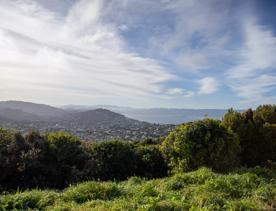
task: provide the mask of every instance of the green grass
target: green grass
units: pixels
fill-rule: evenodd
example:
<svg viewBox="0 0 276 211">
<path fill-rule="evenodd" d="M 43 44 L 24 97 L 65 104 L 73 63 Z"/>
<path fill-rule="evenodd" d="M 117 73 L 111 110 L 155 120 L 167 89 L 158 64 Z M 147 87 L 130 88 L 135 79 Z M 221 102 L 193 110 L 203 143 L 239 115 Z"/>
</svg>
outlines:
<svg viewBox="0 0 276 211">
<path fill-rule="evenodd" d="M 151 180 L 145 180 L 137 177 L 133 177 L 126 181 L 120 182 L 97 182 L 91 181 L 68 187 L 62 191 L 36 190 L 29 190 L 0 196 L 0 210 L 55 210 L 59 211 L 74 210 L 95 210 L 99 211 L 120 210 L 133 210 L 171 211 L 192 210 L 190 211 L 210 210 L 276 210 L 276 171 L 261 168 L 247 169 L 240 169 L 228 174 L 221 174 L 215 173 L 206 168 L 202 168 L 197 171 L 175 175 L 167 178 Z"/>
</svg>

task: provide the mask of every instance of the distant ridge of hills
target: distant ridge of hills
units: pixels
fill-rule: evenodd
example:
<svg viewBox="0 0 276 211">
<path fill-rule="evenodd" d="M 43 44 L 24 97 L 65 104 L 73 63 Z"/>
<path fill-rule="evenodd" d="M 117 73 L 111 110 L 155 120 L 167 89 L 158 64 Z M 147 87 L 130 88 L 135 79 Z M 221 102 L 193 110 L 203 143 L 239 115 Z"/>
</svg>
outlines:
<svg viewBox="0 0 276 211">
<path fill-rule="evenodd" d="M 123 127 L 125 125 L 130 124 L 130 125 L 139 123 L 140 121 L 128 118 L 121 114 L 110 111 L 110 110 L 98 108 L 93 110 L 83 111 L 76 112 L 66 116 L 65 121 L 71 121 L 72 123 L 76 123 L 80 125 L 88 125 L 93 126 L 108 125 L 110 126 L 115 125 L 119 125 Z"/>
<path fill-rule="evenodd" d="M 103 108 L 124 115 L 129 118 L 135 119 L 141 121 L 145 121 L 150 123 L 165 124 L 180 124 L 184 122 L 192 121 L 202 119 L 207 117 L 210 118 L 221 119 L 228 110 L 229 109 L 197 109 L 163 108 L 155 108 L 141 109 L 137 108 L 125 107 L 105 105 L 85 106 L 77 105 L 67 105 L 62 107 L 64 109 L 68 111 L 86 111 L 92 109 Z"/>
<path fill-rule="evenodd" d="M 21 101 L 0 101 L 0 111 L 4 109 L 8 109 L 17 110 L 18 114 L 21 115 L 26 115 L 27 114 L 26 113 L 34 115 L 38 118 L 39 116 L 39 119 L 44 118 L 56 117 L 60 117 L 66 114 L 68 112 L 62 109 L 47 105 Z M 25 113 L 25 114 L 22 113 L 20 114 L 19 113 L 20 110 Z"/>
<path fill-rule="evenodd" d="M 24 134 L 31 130 L 43 132 L 64 131 L 68 132 L 77 136 L 83 140 L 91 141 L 112 140 L 142 140 L 148 138 L 158 138 L 167 135 L 175 125 L 165 124 L 167 125 L 154 124 L 129 118 L 123 115 L 107 109 L 99 108 L 84 110 L 67 110 L 46 105 L 25 102 L 11 101 L 6 102 L 0 102 L 0 127 L 11 129 L 14 129 Z"/>
<path fill-rule="evenodd" d="M 13 121 L 25 122 L 28 121 L 37 121 L 42 120 L 42 117 L 34 114 L 22 111 L 23 110 L 8 108 L 0 108 L 0 119 L 8 121 L 8 120 Z"/>
<path fill-rule="evenodd" d="M 96 122 L 119 123 L 126 122 L 130 119 L 159 124 L 179 124 L 185 122 L 201 119 L 208 117 L 211 118 L 221 119 L 228 109 L 185 109 L 163 108 L 139 109 L 135 108 L 104 105 L 87 106 L 75 105 L 69 105 L 59 108 L 47 105 L 20 101 L 0 101 L 0 120 L 7 119 L 14 121 L 51 121 L 68 120 L 81 123 L 94 124 Z"/>
<path fill-rule="evenodd" d="M 91 110 L 83 111 L 71 111 L 65 110 L 47 105 L 20 101 L 2 101 L 0 104 L 0 119 L 5 120 L 21 122 L 44 121 L 59 122 L 63 122 L 67 121 L 74 122 L 79 124 L 94 125 L 98 123 L 102 124 L 104 123 L 108 124 L 115 123 L 119 124 L 130 120 L 123 115 L 110 111 L 106 109 L 102 109 L 100 108 Z M 136 119 L 132 121 L 137 121 Z"/>
</svg>

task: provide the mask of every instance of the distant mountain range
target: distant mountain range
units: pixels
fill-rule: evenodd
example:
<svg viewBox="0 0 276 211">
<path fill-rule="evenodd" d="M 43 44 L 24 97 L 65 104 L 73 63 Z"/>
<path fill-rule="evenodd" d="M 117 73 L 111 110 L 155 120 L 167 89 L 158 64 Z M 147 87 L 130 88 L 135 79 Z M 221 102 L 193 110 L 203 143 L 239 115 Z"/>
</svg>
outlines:
<svg viewBox="0 0 276 211">
<path fill-rule="evenodd" d="M 164 108 L 157 108 L 141 109 L 126 107 L 113 106 L 105 105 L 85 106 L 77 105 L 68 105 L 61 107 L 65 110 L 70 111 L 86 111 L 92 109 L 102 108 L 107 109 L 111 111 L 119 113 L 129 118 L 135 119 L 141 121 L 145 121 L 150 123 L 165 124 L 180 124 L 184 122 L 192 121 L 202 119 L 208 117 L 210 118 L 221 119 L 227 111 L 227 109 L 186 109 Z"/>
<path fill-rule="evenodd" d="M 14 129 L 23 133 L 27 132 L 30 130 L 37 130 L 42 132 L 61 131 L 67 131 L 85 140 L 107 140 L 114 139 L 135 140 L 139 140 L 147 138 L 157 138 L 166 135 L 175 125 L 169 125 L 154 124 L 129 118 L 121 114 L 103 108 L 79 109 L 68 109 L 56 108 L 51 106 L 26 102 L 16 101 L 6 101 L 4 102 L 0 102 L 0 127 Z"/>
<path fill-rule="evenodd" d="M 88 106 L 74 105 L 69 105 L 59 108 L 47 105 L 20 101 L 0 101 L 0 119 L 9 119 L 15 121 L 46 121 L 59 120 L 61 119 L 88 122 L 93 123 L 91 122 L 106 121 L 117 121 L 122 122 L 122 118 L 128 119 L 128 118 L 151 123 L 162 124 L 179 124 L 185 122 L 206 118 L 207 117 L 212 118 L 221 119 L 227 111 L 226 109 L 185 109 L 163 108 L 157 108 L 141 109 L 126 107 L 103 105 Z"/>
<path fill-rule="evenodd" d="M 13 117 L 14 120 L 20 120 L 18 121 L 25 120 L 39 120 L 53 118 L 59 117 L 63 116 L 68 113 L 68 112 L 62 109 L 54 107 L 48 105 L 32 103 L 28 102 L 18 101 L 0 101 L 0 116 L 1 116 L 7 111 L 6 117 Z M 12 115 L 14 111 L 17 115 Z M 16 117 L 18 114 L 18 118 L 16 118 Z M 20 117 L 25 117 L 23 118 Z"/>
<path fill-rule="evenodd" d="M 126 122 L 132 121 L 137 122 L 137 120 L 132 120 L 128 118 L 121 114 L 113 112 L 109 110 L 100 108 L 95 108 L 88 110 L 67 110 L 60 108 L 53 107 L 48 105 L 38 104 L 28 102 L 16 101 L 0 101 L 0 119 L 3 119 L 18 122 L 32 122 L 36 121 L 63 122 L 76 122 L 80 124 L 90 125 L 105 124 L 122 124 Z"/>
</svg>

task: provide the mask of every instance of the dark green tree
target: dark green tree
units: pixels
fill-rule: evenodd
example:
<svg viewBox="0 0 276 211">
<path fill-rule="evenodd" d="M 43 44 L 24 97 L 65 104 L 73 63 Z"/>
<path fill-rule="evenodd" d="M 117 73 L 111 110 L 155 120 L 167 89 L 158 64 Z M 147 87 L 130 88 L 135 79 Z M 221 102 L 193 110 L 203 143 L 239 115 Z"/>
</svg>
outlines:
<svg viewBox="0 0 276 211">
<path fill-rule="evenodd" d="M 258 129 L 254 123 L 253 118 L 253 111 L 250 109 L 246 111 L 242 113 L 241 113 L 231 110 L 226 113 L 223 119 L 223 124 L 238 134 L 240 141 L 241 150 L 240 154 L 241 164 L 244 165 L 251 165 L 249 166 L 255 165 L 255 164 L 258 159 L 257 156 L 259 155 L 256 153 L 258 146 L 259 148 L 258 140 L 260 140 L 260 135 Z"/>
<path fill-rule="evenodd" d="M 135 152 L 137 157 L 137 166 L 136 175 L 141 177 L 152 178 L 159 178 L 167 176 L 167 171 L 168 171 L 166 163 L 164 158 L 159 148 L 159 146 L 153 145 L 148 145 L 144 146 L 138 146 L 135 148 Z"/>
<path fill-rule="evenodd" d="M 91 161 L 90 159 L 91 166 L 95 168 L 90 170 L 90 176 L 96 179 L 107 180 L 122 180 L 134 175 L 135 175 L 136 168 L 137 162 L 135 152 L 131 143 L 118 141 L 108 141 L 92 144 L 90 151 L 91 155 Z"/>
<path fill-rule="evenodd" d="M 227 170 L 236 166 L 238 161 L 239 143 L 237 135 L 235 134 L 229 129 L 222 125 L 220 121 L 207 119 L 201 121 L 197 121 L 181 125 L 171 132 L 166 138 L 162 145 L 162 150 L 173 173 L 174 172 L 179 172 L 192 170 L 202 166 L 206 166 L 219 171 Z"/>
<path fill-rule="evenodd" d="M 276 106 L 270 105 L 263 105 L 265 106 L 260 106 L 254 111 L 251 109 L 246 110 L 245 112 L 241 113 L 231 110 L 224 116 L 223 120 L 223 124 L 228 127 L 232 129 L 236 133 L 237 133 L 240 139 L 241 151 L 240 156 L 242 165 L 251 167 L 258 165 L 263 165 L 269 160 L 276 161 L 276 138 L 275 133 L 276 111 Z"/>
<path fill-rule="evenodd" d="M 79 181 L 82 176 L 83 171 L 86 163 L 89 157 L 80 140 L 74 136 L 67 133 L 61 132 L 55 132 L 57 133 L 52 133 L 47 136 L 48 146 L 48 160 L 50 171 L 49 178 L 52 183 L 56 185 L 56 187 L 61 188 L 66 186 L 71 183 Z"/>
</svg>

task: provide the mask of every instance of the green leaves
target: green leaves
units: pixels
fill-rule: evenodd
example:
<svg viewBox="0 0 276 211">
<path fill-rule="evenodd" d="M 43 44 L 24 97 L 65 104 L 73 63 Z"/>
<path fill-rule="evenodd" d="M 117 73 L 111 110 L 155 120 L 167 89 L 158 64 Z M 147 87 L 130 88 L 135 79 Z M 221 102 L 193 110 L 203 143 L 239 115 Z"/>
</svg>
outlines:
<svg viewBox="0 0 276 211">
<path fill-rule="evenodd" d="M 162 145 L 162 150 L 169 163 L 172 172 L 187 171 L 195 169 L 201 166 L 207 166 L 219 171 L 226 170 L 235 166 L 237 162 L 237 155 L 239 151 L 239 144 L 237 136 L 230 130 L 225 127 L 217 120 L 206 119 L 201 121 L 197 121 L 185 124 L 178 127 L 168 135 Z"/>
</svg>

